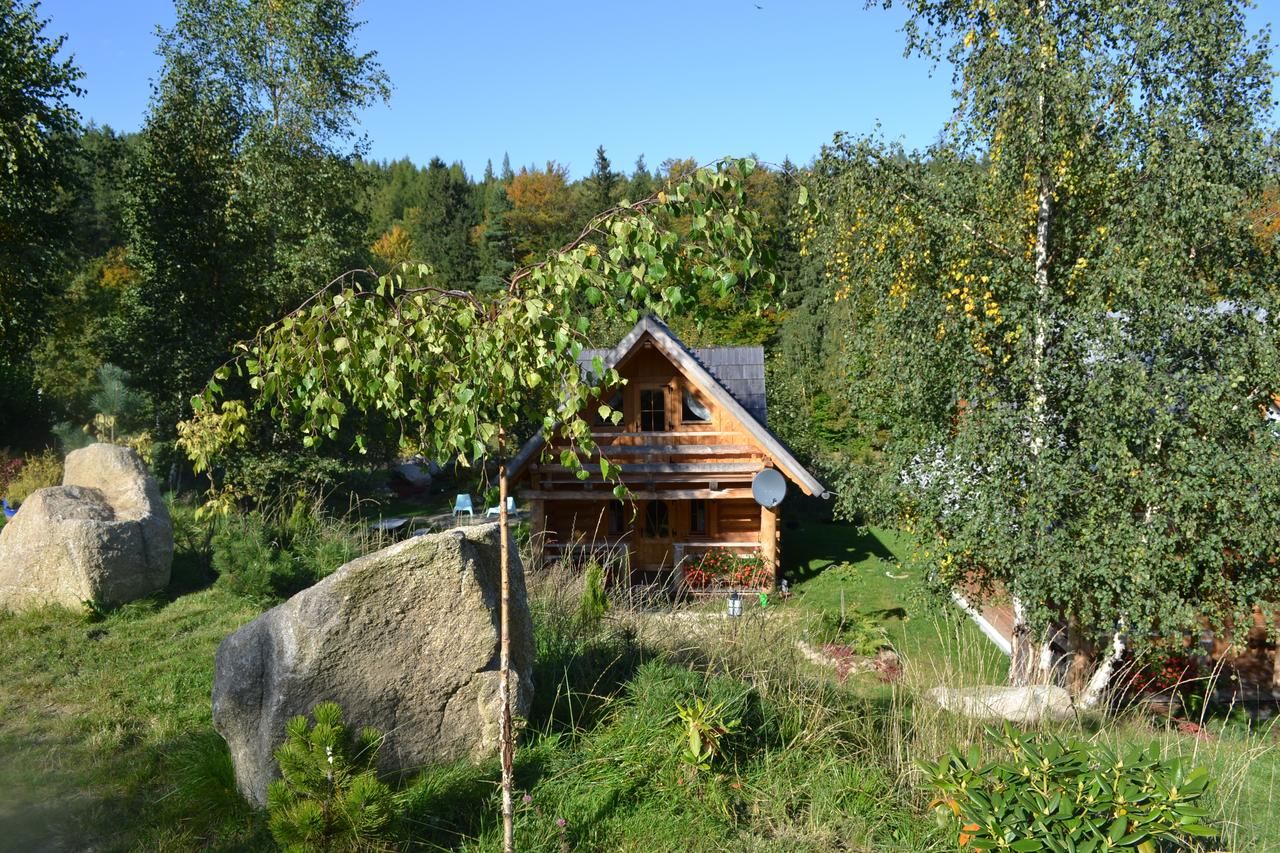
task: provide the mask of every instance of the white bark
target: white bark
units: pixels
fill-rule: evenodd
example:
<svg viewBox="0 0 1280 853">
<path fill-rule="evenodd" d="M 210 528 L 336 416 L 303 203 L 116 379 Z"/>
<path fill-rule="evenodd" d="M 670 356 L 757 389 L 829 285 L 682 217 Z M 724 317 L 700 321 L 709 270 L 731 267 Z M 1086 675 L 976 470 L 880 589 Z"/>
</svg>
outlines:
<svg viewBox="0 0 1280 853">
<path fill-rule="evenodd" d="M 1105 656 L 1099 663 L 1084 690 L 1076 700 L 1077 706 L 1081 708 L 1095 708 L 1106 693 L 1119 661 L 1124 653 L 1126 645 L 1122 631 L 1118 630 L 1113 634 L 1111 643 Z"/>
<path fill-rule="evenodd" d="M 501 783 L 504 853 L 514 853 L 513 761 L 514 757 L 514 740 L 512 724 L 510 685 L 510 585 L 509 522 L 507 505 L 508 483 L 505 461 L 499 468 L 499 516 L 501 593 L 500 616 L 500 679 L 499 684 L 500 726 Z"/>
</svg>

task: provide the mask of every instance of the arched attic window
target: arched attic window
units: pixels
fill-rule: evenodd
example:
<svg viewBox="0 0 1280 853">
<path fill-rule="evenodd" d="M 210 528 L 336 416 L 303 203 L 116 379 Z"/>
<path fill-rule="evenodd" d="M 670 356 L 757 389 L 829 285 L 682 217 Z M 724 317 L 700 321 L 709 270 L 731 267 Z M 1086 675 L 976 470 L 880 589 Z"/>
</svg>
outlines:
<svg viewBox="0 0 1280 853">
<path fill-rule="evenodd" d="M 709 423 L 712 419 L 712 414 L 710 408 L 696 392 L 690 389 L 685 389 L 682 394 L 681 423 L 690 424 Z"/>
</svg>

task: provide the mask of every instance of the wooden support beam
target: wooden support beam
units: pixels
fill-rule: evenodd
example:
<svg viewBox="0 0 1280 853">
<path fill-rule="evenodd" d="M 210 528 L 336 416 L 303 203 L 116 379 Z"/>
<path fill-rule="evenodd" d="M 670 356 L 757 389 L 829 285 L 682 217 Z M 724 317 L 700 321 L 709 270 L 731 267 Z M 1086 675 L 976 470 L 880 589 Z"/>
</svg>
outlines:
<svg viewBox="0 0 1280 853">
<path fill-rule="evenodd" d="M 624 476 L 629 474 L 754 474 L 763 469 L 763 462 L 742 462 L 632 463 L 626 463 L 623 467 Z M 567 474 L 573 475 L 575 470 L 567 466 L 556 464 L 531 466 L 533 470 L 552 475 Z"/>
<path fill-rule="evenodd" d="M 751 499 L 753 494 L 750 488 L 726 488 L 717 490 L 707 489 L 681 489 L 650 491 L 631 491 L 631 497 L 637 500 L 681 500 L 704 499 L 708 500 Z M 608 501 L 616 499 L 611 491 L 601 490 L 558 491 L 550 490 L 526 490 L 518 493 L 521 500 L 594 501 Z"/>
<path fill-rule="evenodd" d="M 632 488 L 648 488 L 652 490 L 660 484 L 699 484 L 705 488 L 719 488 L 718 484 L 726 486 L 730 484 L 749 484 L 752 478 L 751 474 L 655 474 L 633 473 L 629 470 L 624 470 L 620 477 L 620 481 Z M 568 475 L 544 475 L 541 481 L 545 488 L 576 484 L 602 486 L 607 482 L 597 473 L 585 479 L 581 479 Z M 613 487 L 612 481 L 608 481 L 609 489 Z"/>
<path fill-rule="evenodd" d="M 747 455 L 763 459 L 766 455 L 757 448 L 750 445 L 716 445 L 670 444 L 661 445 L 647 444 L 626 445 L 622 444 L 614 444 L 605 448 L 605 456 L 611 460 L 622 456 L 633 455 L 701 455 L 720 456 L 733 455 L 738 456 Z M 550 453 L 554 458 L 564 449 L 564 445 L 558 444 L 552 447 Z M 594 460 L 599 458 L 599 454 L 593 454 L 589 459 Z"/>
<path fill-rule="evenodd" d="M 760 547 L 761 555 L 765 563 L 770 569 L 776 581 L 779 554 L 778 541 L 778 508 L 761 507 L 760 538 Z"/>
<path fill-rule="evenodd" d="M 690 429 L 678 431 L 628 431 L 616 430 L 591 432 L 591 437 L 598 443 L 613 443 L 624 437 L 634 438 L 657 439 L 671 438 L 698 439 L 711 436 L 715 437 L 741 434 L 736 432 L 703 430 L 699 429 Z"/>
</svg>

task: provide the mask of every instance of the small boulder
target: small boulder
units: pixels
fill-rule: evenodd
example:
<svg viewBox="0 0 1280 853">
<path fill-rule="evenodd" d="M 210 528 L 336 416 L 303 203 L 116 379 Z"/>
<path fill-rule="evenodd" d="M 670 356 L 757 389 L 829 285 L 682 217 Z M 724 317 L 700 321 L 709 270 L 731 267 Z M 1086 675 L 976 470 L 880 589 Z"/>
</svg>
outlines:
<svg viewBox="0 0 1280 853">
<path fill-rule="evenodd" d="M 279 774 L 272 753 L 284 739 L 286 722 L 328 699 L 339 703 L 350 726 L 375 726 L 387 736 L 378 758 L 382 772 L 412 771 L 429 763 L 464 758 L 481 759 L 497 752 L 500 579 L 498 524 L 490 524 L 411 538 L 346 564 L 324 580 L 250 622 L 225 639 L 216 653 L 213 704 L 214 725 L 230 747 L 239 789 L 249 802 L 264 805 L 268 783 Z M 510 615 L 513 714 L 526 714 L 532 695 L 533 640 L 523 572 L 514 544 L 511 550 Z"/>
<path fill-rule="evenodd" d="M 65 463 L 63 485 L 37 490 L 23 503 L 19 512 L 0 531 L 0 608 L 19 611 L 50 604 L 76 607 L 87 601 L 108 605 L 125 603 L 163 589 L 169 582 L 174 547 L 171 520 L 156 483 L 134 450 L 109 444 L 96 444 L 70 453 Z"/>
<path fill-rule="evenodd" d="M 935 687 L 929 693 L 930 697 L 944 709 L 976 719 L 998 719 L 1021 724 L 1032 724 L 1044 719 L 1061 720 L 1071 717 L 1074 711 L 1071 695 L 1066 689 L 1053 685 L 1035 685 L 1023 687 L 986 686 L 971 688 L 957 688 Z"/>
</svg>

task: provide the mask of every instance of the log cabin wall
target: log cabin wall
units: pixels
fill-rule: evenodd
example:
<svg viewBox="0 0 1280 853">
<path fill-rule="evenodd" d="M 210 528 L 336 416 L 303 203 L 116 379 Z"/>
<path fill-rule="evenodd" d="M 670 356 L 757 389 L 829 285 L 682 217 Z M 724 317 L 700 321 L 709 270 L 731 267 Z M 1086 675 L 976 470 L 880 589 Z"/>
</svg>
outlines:
<svg viewBox="0 0 1280 853">
<path fill-rule="evenodd" d="M 752 477 L 769 463 L 766 453 L 738 422 L 686 377 L 651 342 L 642 340 L 632 356 L 616 367 L 628 382 L 590 405 L 621 403 L 623 418 L 618 426 L 597 422 L 592 435 L 608 459 L 622 468 L 621 479 L 633 493 L 635 504 L 613 501 L 612 488 L 599 474 L 598 457 L 584 461 L 591 476 L 584 481 L 556 461 L 531 463 L 523 499 L 544 501 L 545 528 L 544 552 L 547 557 L 570 555 L 577 561 L 601 554 L 626 555 L 636 581 L 673 569 L 685 557 L 696 557 L 710 548 L 725 547 L 740 553 L 760 551 L 761 509 L 749 494 Z M 553 445 L 551 459 L 563 448 Z"/>
<path fill-rule="evenodd" d="M 592 414 L 603 403 L 624 414 L 616 426 L 593 416 L 592 435 L 604 457 L 621 468 L 621 480 L 630 490 L 631 500 L 624 504 L 613 498 L 613 484 L 601 478 L 598 455 L 582 460 L 583 472 L 558 463 L 563 444 L 544 446 L 539 436 L 530 441 L 512 463 L 519 498 L 528 505 L 539 555 L 582 562 L 595 557 L 626 565 L 634 582 L 669 577 L 674 569 L 714 549 L 761 554 L 769 565 L 777 566 L 778 509 L 764 509 L 753 501 L 751 481 L 764 467 L 776 467 L 806 494 L 828 496 L 826 491 L 764 427 L 763 352 L 758 348 L 715 348 L 693 355 L 655 318 L 643 318 L 614 350 L 585 352 L 579 358 L 587 371 L 595 355 L 617 370 L 626 382 L 589 403 Z M 714 360 L 720 379 L 699 358 Z"/>
</svg>

